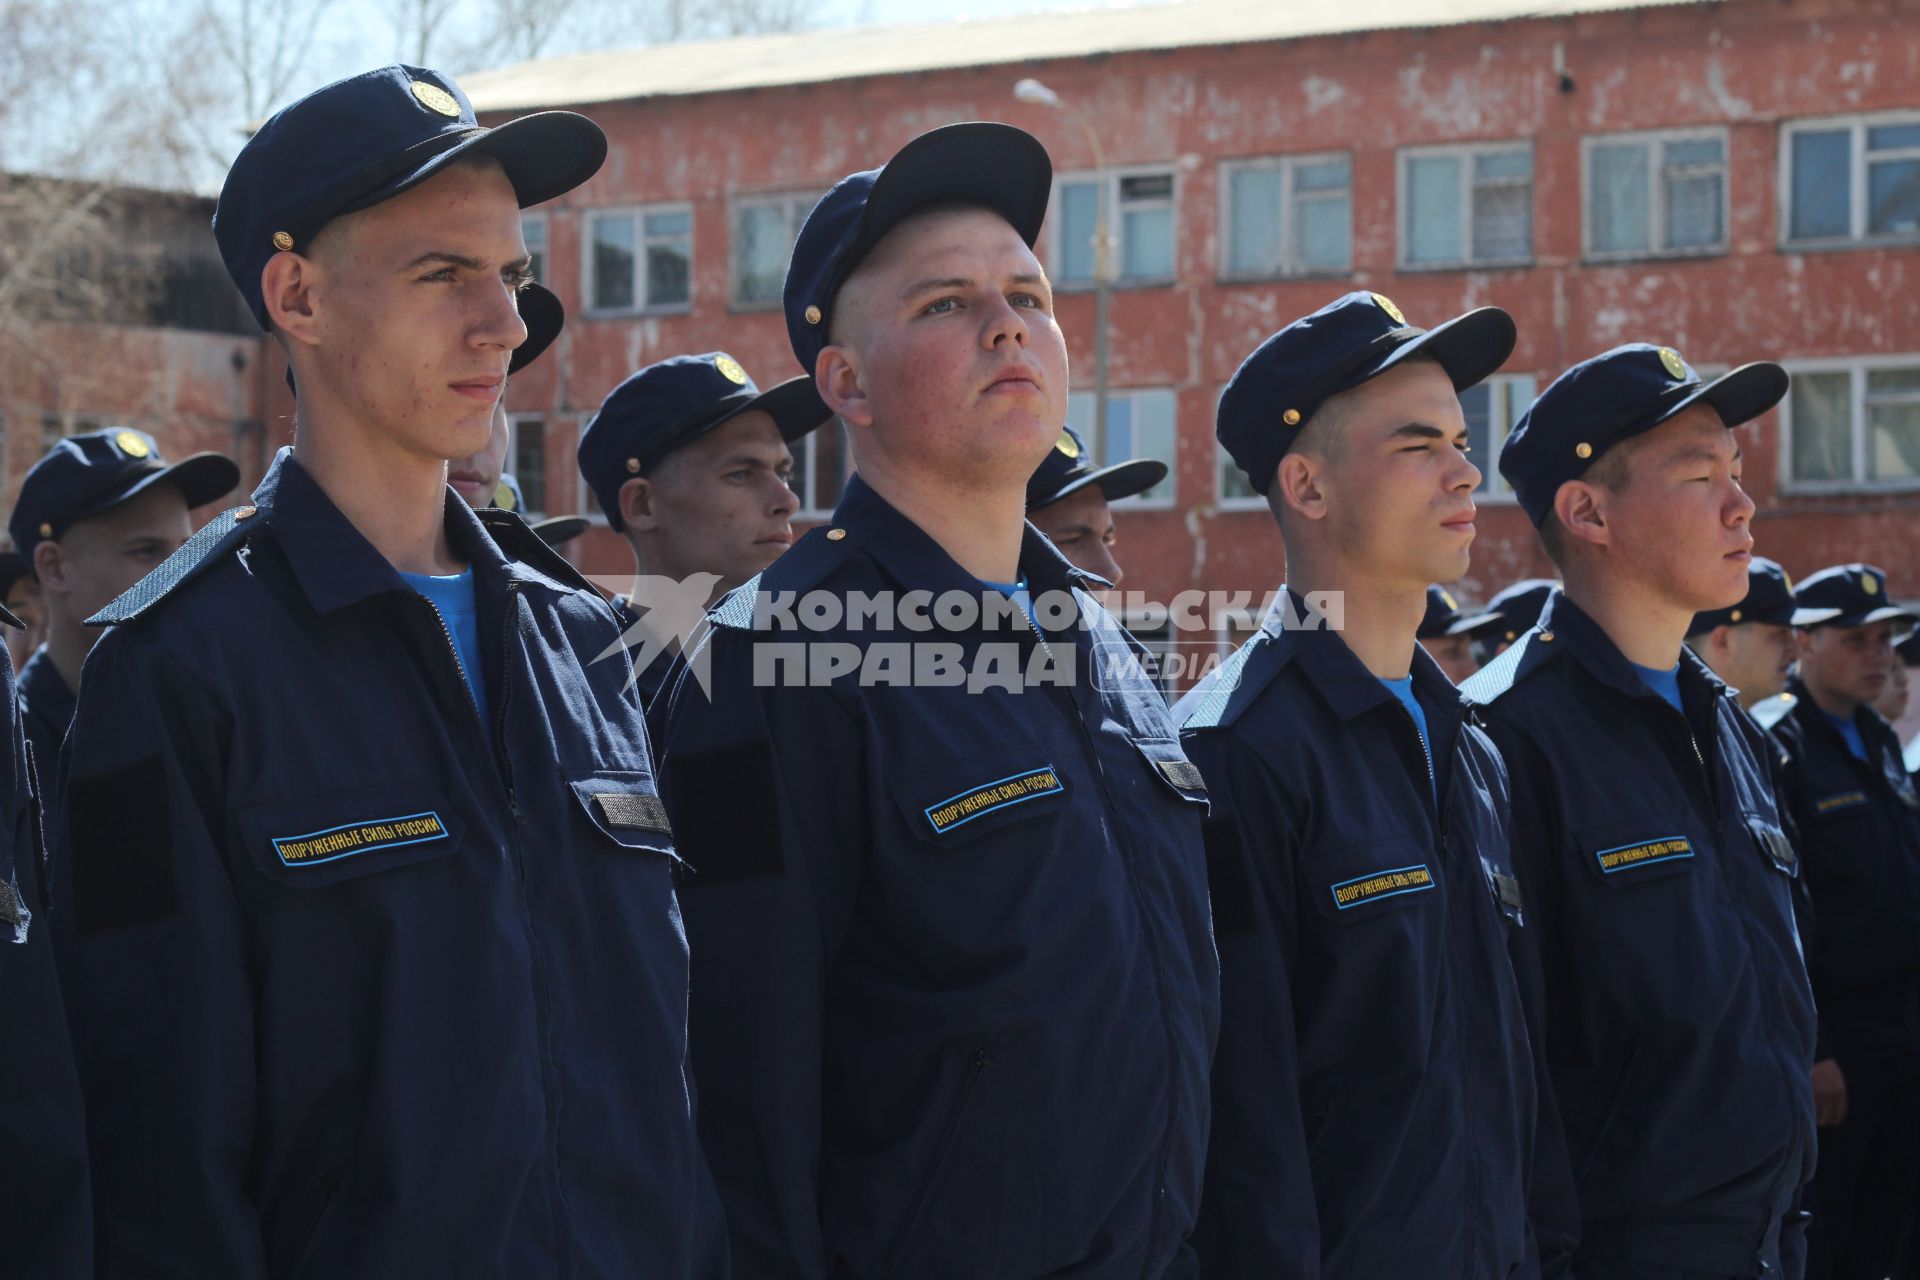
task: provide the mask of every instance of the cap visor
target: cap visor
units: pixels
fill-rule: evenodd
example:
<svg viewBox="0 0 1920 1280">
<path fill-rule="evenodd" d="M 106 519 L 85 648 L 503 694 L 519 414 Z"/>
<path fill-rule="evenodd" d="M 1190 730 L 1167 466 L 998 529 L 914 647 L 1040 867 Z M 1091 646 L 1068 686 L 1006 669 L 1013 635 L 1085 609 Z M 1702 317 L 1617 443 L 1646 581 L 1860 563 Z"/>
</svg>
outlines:
<svg viewBox="0 0 1920 1280">
<path fill-rule="evenodd" d="M 978 203 L 999 213 L 1031 247 L 1041 231 L 1050 194 L 1052 167 L 1046 151 L 1036 138 L 1010 125 L 975 121 L 936 129 L 914 140 L 887 162 L 873 187 L 864 210 L 856 255 L 862 254 L 907 216 L 929 205 L 950 202 Z"/>
<path fill-rule="evenodd" d="M 1422 354 L 1435 358 L 1448 374 L 1458 392 L 1479 383 L 1502 366 L 1511 355 L 1518 335 L 1512 316 L 1496 306 L 1473 310 L 1431 329 L 1392 351 L 1368 377 L 1375 376 L 1406 360 Z"/>
<path fill-rule="evenodd" d="M 1704 402 L 1712 405 L 1728 429 L 1750 421 L 1771 409 L 1785 397 L 1790 385 L 1789 375 L 1780 365 L 1769 362 L 1755 362 L 1737 368 L 1706 384 L 1680 401 L 1657 418 L 1654 425 L 1668 420 L 1696 404 Z"/>
<path fill-rule="evenodd" d="M 770 414 L 784 440 L 790 442 L 801 438 L 832 420 L 834 415 L 820 396 L 813 378 L 809 375 L 800 375 L 769 388 L 728 417 L 755 410 Z"/>
<path fill-rule="evenodd" d="M 556 547 L 577 538 L 590 524 L 590 520 L 580 516 L 562 516 L 543 519 L 532 526 L 533 531 L 550 546 Z"/>
<path fill-rule="evenodd" d="M 509 375 L 517 373 L 538 358 L 555 340 L 564 326 L 565 310 L 557 296 L 536 282 L 521 291 L 518 301 L 520 315 L 528 331 L 527 339 L 513 351 L 509 365 Z"/>
<path fill-rule="evenodd" d="M 141 476 L 136 483 L 98 499 L 87 507 L 65 517 L 68 524 L 92 517 L 119 506 L 159 483 L 171 483 L 181 492 L 189 510 L 207 505 L 238 487 L 240 476 L 238 468 L 229 458 L 217 453 L 206 452 L 190 456 L 175 464 Z"/>
<path fill-rule="evenodd" d="M 1887 605 L 1870 610 L 1849 612 L 1834 608 L 1798 608 L 1792 614 L 1792 625 L 1796 627 L 1833 626 L 1848 628 L 1865 626 L 1888 620 L 1920 621 L 1920 613 L 1909 607 L 1898 605 Z"/>
<path fill-rule="evenodd" d="M 1471 635 L 1504 621 L 1505 615 L 1499 612 L 1484 612 L 1479 614 L 1461 618 L 1451 624 L 1444 634 L 1449 636 L 1460 635 Z"/>
<path fill-rule="evenodd" d="M 463 157 L 486 155 L 498 160 L 513 186 L 521 208 L 543 203 L 580 185 L 597 173 L 607 154 L 606 134 L 589 118 L 572 112 L 548 111 L 521 117 L 494 127 L 479 129 L 355 199 L 330 216 L 371 207 L 419 185 Z"/>
</svg>

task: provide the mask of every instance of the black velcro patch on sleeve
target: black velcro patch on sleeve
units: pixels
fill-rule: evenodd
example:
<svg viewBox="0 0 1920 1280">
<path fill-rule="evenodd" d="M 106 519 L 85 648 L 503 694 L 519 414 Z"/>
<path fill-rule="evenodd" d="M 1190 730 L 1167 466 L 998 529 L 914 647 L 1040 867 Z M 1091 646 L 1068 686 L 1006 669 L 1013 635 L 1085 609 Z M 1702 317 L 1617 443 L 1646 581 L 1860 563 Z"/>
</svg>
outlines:
<svg viewBox="0 0 1920 1280">
<path fill-rule="evenodd" d="M 666 792 L 672 800 L 678 853 L 688 866 L 680 885 L 691 888 L 779 874 L 786 868 L 776 785 L 770 744 L 765 739 L 684 755 L 668 755 Z"/>
<path fill-rule="evenodd" d="M 647 831 L 670 836 L 672 831 L 664 805 L 657 797 L 643 793 L 599 792 L 592 797 L 607 824 L 612 827 Z"/>
<path fill-rule="evenodd" d="M 132 926 L 174 915 L 178 909 L 165 764 L 155 755 L 107 773 L 73 778 L 67 787 L 68 851 L 73 876 L 72 907 L 77 930 L 84 935 Z"/>
<path fill-rule="evenodd" d="M 1252 903 L 1252 891 L 1245 859 L 1242 839 L 1237 826 L 1230 817 L 1221 816 L 1207 819 L 1202 826 L 1215 934 L 1216 938 L 1255 932 L 1256 924 Z"/>
</svg>

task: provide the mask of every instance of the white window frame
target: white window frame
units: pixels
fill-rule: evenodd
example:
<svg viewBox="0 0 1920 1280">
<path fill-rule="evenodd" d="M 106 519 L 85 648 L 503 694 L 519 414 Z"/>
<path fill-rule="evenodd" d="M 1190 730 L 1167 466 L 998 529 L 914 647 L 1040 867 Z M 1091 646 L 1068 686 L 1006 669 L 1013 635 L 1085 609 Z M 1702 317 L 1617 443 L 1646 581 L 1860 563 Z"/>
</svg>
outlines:
<svg viewBox="0 0 1920 1280">
<path fill-rule="evenodd" d="M 544 447 L 550 440 L 550 432 L 555 420 L 549 415 L 535 410 L 508 413 L 509 443 L 507 455 L 503 462 L 503 474 L 519 475 L 514 463 L 523 423 L 528 422 L 540 422 L 543 428 L 543 455 L 552 452 Z M 543 468 L 543 497 L 549 502 L 553 501 L 552 482 L 555 478 Z M 530 521 L 555 513 L 545 510 L 535 511 L 530 507 L 518 514 Z M 572 469 L 577 476 L 578 467 Z"/>
<path fill-rule="evenodd" d="M 792 519 L 801 522 L 819 522 L 829 519 L 841 495 L 835 495 L 834 505 L 823 507 L 814 505 L 818 496 L 811 493 L 813 472 L 812 462 L 818 441 L 824 433 L 833 432 L 840 433 L 843 447 L 842 454 L 841 493 L 844 494 L 845 483 L 855 471 L 850 444 L 839 420 L 835 417 L 790 445 L 794 458 L 794 478 L 801 483 L 794 489 L 801 503 Z"/>
<path fill-rule="evenodd" d="M 1161 287 L 1176 282 L 1180 274 L 1181 230 L 1180 200 L 1183 184 L 1178 162 L 1171 160 L 1162 163 L 1111 167 L 1106 171 L 1108 228 L 1113 269 L 1116 273 L 1110 287 L 1117 289 Z M 1125 178 L 1164 175 L 1172 179 L 1172 192 L 1165 200 L 1170 212 L 1172 268 L 1165 276 L 1128 276 L 1122 273 L 1125 258 L 1120 193 Z M 1098 184 L 1100 172 L 1090 170 L 1056 175 L 1050 210 L 1064 211 L 1061 195 L 1065 185 Z M 1064 232 L 1064 212 L 1058 215 L 1048 214 L 1048 262 L 1062 264 L 1061 237 Z M 1050 279 L 1056 293 L 1092 292 L 1097 286 L 1093 277 L 1070 280 L 1058 277 Z"/>
<path fill-rule="evenodd" d="M 597 317 L 686 314 L 692 310 L 697 230 L 690 201 L 596 207 L 583 210 L 581 230 L 581 295 L 586 315 Z M 686 239 L 689 270 L 688 298 L 682 302 L 648 306 L 647 247 L 644 219 L 648 214 L 685 213 L 689 219 Z M 594 270 L 595 226 L 601 220 L 622 216 L 631 218 L 635 223 L 634 302 L 630 307 L 604 307 L 596 305 L 594 293 Z"/>
<path fill-rule="evenodd" d="M 1865 478 L 1867 458 L 1867 374 L 1883 370 L 1920 370 L 1920 352 L 1902 354 L 1791 360 L 1783 362 L 1790 375 L 1850 373 L 1849 396 L 1850 455 L 1852 476 L 1841 480 L 1800 480 L 1793 476 L 1793 431 L 1791 391 L 1779 404 L 1780 434 L 1778 477 L 1782 495 L 1815 495 L 1920 492 L 1920 478 Z"/>
<path fill-rule="evenodd" d="M 1143 495 L 1135 495 L 1115 500 L 1109 505 L 1116 512 L 1134 510 L 1158 511 L 1174 509 L 1178 504 L 1178 474 L 1177 463 L 1180 446 L 1180 389 L 1171 383 L 1123 387 L 1110 387 L 1106 393 L 1109 407 L 1117 400 L 1147 393 L 1166 393 L 1171 397 L 1173 408 L 1172 435 L 1174 458 L 1157 460 L 1167 464 L 1168 474 L 1165 481 L 1171 488 L 1167 497 L 1149 499 Z M 1091 423 L 1089 431 L 1082 434 L 1089 441 L 1097 467 L 1104 467 L 1123 460 L 1107 457 L 1105 423 Z M 1085 396 L 1091 406 L 1095 397 L 1092 387 L 1070 388 L 1070 404 L 1072 396 Z"/>
<path fill-rule="evenodd" d="M 1223 512 L 1255 511 L 1268 514 L 1270 508 L 1265 498 L 1257 493 L 1247 496 L 1229 496 L 1226 492 L 1226 478 L 1230 472 L 1238 472 L 1239 468 L 1225 448 L 1216 442 L 1216 465 L 1214 475 L 1215 510 Z"/>
<path fill-rule="evenodd" d="M 1837 249 L 1920 243 L 1920 232 L 1868 233 L 1868 171 L 1866 141 L 1869 128 L 1891 125 L 1920 125 L 1920 111 L 1908 109 L 1864 114 L 1798 119 L 1783 123 L 1779 133 L 1777 226 L 1779 248 L 1794 251 L 1829 248 Z M 1793 139 L 1802 132 L 1828 132 L 1846 129 L 1851 133 L 1849 160 L 1850 227 L 1847 235 L 1792 239 Z M 1886 154 L 1893 158 L 1920 158 L 1920 148 L 1909 148 Z"/>
<path fill-rule="evenodd" d="M 1504 408 L 1506 425 L 1500 432 L 1500 439 L 1489 446 L 1489 456 L 1469 456 L 1485 478 L 1485 487 L 1475 490 L 1473 496 L 1477 505 L 1516 505 L 1517 496 L 1498 469 L 1498 456 L 1515 419 L 1528 405 L 1513 403 L 1514 390 L 1522 380 L 1532 381 L 1536 398 L 1542 388 L 1540 376 L 1522 371 L 1492 374 L 1481 382 L 1490 388 L 1490 412 Z"/>
<path fill-rule="evenodd" d="M 1234 283 L 1265 280 L 1343 277 L 1352 273 L 1354 241 L 1353 226 L 1354 188 L 1352 151 L 1338 150 L 1312 153 L 1245 157 L 1219 161 L 1217 204 L 1221 224 L 1217 264 L 1218 280 Z M 1348 205 L 1348 250 L 1346 266 L 1305 268 L 1299 265 L 1295 207 L 1299 194 L 1295 188 L 1295 170 L 1300 166 L 1326 163 L 1345 159 L 1348 167 L 1346 198 Z M 1231 183 L 1235 173 L 1277 169 L 1281 176 L 1280 216 L 1281 262 L 1274 271 L 1235 271 L 1231 266 L 1231 225 L 1229 220 Z M 1318 192 L 1307 198 L 1328 198 Z"/>
<path fill-rule="evenodd" d="M 789 257 L 792 243 L 806 217 L 821 199 L 821 192 L 814 191 L 781 191 L 761 193 L 737 193 L 728 202 L 728 307 L 731 312 L 756 312 L 780 309 L 782 303 L 779 297 L 767 300 L 747 300 L 740 297 L 739 224 L 738 219 L 742 210 L 752 207 L 782 206 L 788 217 L 792 234 L 789 238 Z"/>
<path fill-rule="evenodd" d="M 1399 211 L 1396 253 L 1397 270 L 1407 273 L 1454 272 L 1531 266 L 1537 261 L 1538 209 L 1538 181 L 1537 152 L 1531 139 L 1510 139 L 1498 141 L 1399 148 L 1396 159 L 1396 207 Z M 1411 160 L 1450 157 L 1458 159 L 1463 167 L 1461 225 L 1463 254 L 1472 254 L 1473 200 L 1472 160 L 1481 155 L 1525 150 L 1530 160 L 1528 245 L 1524 257 L 1476 260 L 1468 256 L 1446 262 L 1410 262 L 1412 208 L 1408 198 L 1408 173 Z"/>
<path fill-rule="evenodd" d="M 523 241 L 529 229 L 536 226 L 540 228 L 542 242 L 537 252 L 543 256 L 543 271 L 535 273 L 534 280 L 550 287 L 554 263 L 552 243 L 552 229 L 549 215 L 545 212 L 523 212 L 521 216 Z M 529 256 L 536 251 L 529 245 Z"/>
<path fill-rule="evenodd" d="M 1729 250 L 1731 195 L 1731 151 L 1729 131 L 1724 127 L 1696 127 L 1586 135 L 1581 140 L 1581 216 L 1583 260 L 1608 263 L 1660 259 L 1724 256 Z M 1592 152 L 1597 146 L 1644 144 L 1648 153 L 1649 245 L 1646 249 L 1598 250 L 1593 247 L 1592 204 Z M 1718 236 L 1711 245 L 1680 248 L 1664 248 L 1669 216 L 1661 159 L 1666 144 L 1695 141 L 1719 141 L 1723 156 L 1718 168 L 1722 185 Z"/>
</svg>

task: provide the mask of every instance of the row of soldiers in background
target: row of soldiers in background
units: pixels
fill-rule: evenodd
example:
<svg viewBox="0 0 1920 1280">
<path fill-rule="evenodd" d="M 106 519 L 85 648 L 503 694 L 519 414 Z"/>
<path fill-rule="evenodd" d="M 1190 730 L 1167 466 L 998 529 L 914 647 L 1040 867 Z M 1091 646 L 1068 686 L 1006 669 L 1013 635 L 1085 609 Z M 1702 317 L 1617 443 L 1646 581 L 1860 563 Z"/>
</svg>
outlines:
<svg viewBox="0 0 1920 1280">
<path fill-rule="evenodd" d="M 578 116 L 486 132 L 444 76 L 397 67 L 325 89 L 268 123 L 234 167 L 216 227 L 242 293 L 298 353 L 302 436 L 253 496 L 120 596 L 58 607 L 115 627 L 89 659 L 67 743 L 38 746 L 56 857 L 21 874 L 26 902 L 53 915 L 92 1143 L 92 1210 L 59 1196 L 83 1170 L 46 1163 L 0 1212 L 39 1212 L 15 1254 L 46 1275 L 90 1210 L 99 1269 L 206 1274 L 724 1275 L 1075 1276 L 1800 1276 L 1809 1215 L 1819 1276 L 1887 1276 L 1912 1201 L 1917 813 L 1884 722 L 1863 708 L 1900 623 L 1877 571 L 1845 565 L 1801 584 L 1799 680 L 1767 738 L 1681 639 L 1710 656 L 1774 611 L 1752 576 L 1733 428 L 1780 400 L 1785 373 L 1758 363 L 1706 383 L 1671 350 L 1634 343 L 1579 365 L 1543 392 L 1501 453 L 1501 468 L 1566 578 L 1528 617 L 1504 594 L 1468 701 L 1416 646 L 1424 584 L 1465 573 L 1477 480 L 1456 393 L 1497 370 L 1516 341 L 1512 318 L 1491 307 L 1421 330 L 1378 295 L 1354 293 L 1283 329 L 1246 360 L 1220 402 L 1219 440 L 1275 510 L 1289 551 L 1287 588 L 1259 634 L 1168 714 L 1098 597 L 1119 575 L 1107 502 L 1159 480 L 1158 462 L 1095 468 L 1060 422 L 1065 350 L 1032 252 L 1050 186 L 1045 152 L 1003 125 L 940 129 L 823 197 L 797 241 L 785 311 L 805 376 L 761 392 L 727 355 L 685 356 L 644 369 L 612 392 L 581 440 L 581 471 L 645 574 L 781 591 L 987 587 L 1016 600 L 1069 591 L 1079 618 L 1051 630 L 1029 608 L 1020 643 L 1073 647 L 1089 668 L 1067 689 L 767 688 L 750 677 L 767 627 L 736 594 L 712 614 L 710 690 L 660 654 L 645 671 L 658 767 L 619 674 L 586 663 L 615 621 L 568 565 L 509 515 L 433 514 L 474 581 L 388 550 L 394 531 L 341 483 L 340 376 L 300 284 L 318 230 L 353 209 L 407 267 L 446 234 L 492 248 L 506 213 L 583 180 L 599 163 Z M 50 592 L 91 532 L 164 507 L 142 555 L 178 545 L 213 459 L 167 466 L 139 432 L 68 440 L 29 479 L 12 526 Z M 791 546 L 790 443 L 828 418 L 848 420 L 859 470 L 830 526 Z M 28 1120 L 45 1151 L 77 1101 L 48 1086 Z M 57 1010 L 33 1008 L 11 1043 L 50 1051 L 65 1041 Z M 484 500 L 499 435 L 451 474 L 462 498 Z M 1312 626 L 1308 596 L 1345 591 L 1347 630 Z M 699 1078 L 699 1146 L 690 1141 L 681 1017 Z M 484 145 L 502 168 L 458 169 L 442 157 Z M 543 303 L 521 294 L 527 362 Z M 1816 1117 L 1823 1169 L 1808 1197 Z"/>
</svg>

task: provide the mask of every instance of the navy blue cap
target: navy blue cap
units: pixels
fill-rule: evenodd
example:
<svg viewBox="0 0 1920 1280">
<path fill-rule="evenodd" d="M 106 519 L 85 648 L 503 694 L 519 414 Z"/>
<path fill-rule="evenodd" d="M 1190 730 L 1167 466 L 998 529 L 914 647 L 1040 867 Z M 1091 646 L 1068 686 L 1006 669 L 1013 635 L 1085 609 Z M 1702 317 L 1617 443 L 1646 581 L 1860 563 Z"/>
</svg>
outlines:
<svg viewBox="0 0 1920 1280">
<path fill-rule="evenodd" d="M 539 112 L 488 129 L 479 125 L 470 101 L 451 78 L 429 69 L 393 64 L 324 86 L 277 112 L 246 143 L 227 174 L 212 222 L 229 273 L 263 328 L 271 328 L 259 286 L 263 268 L 278 251 L 306 251 L 316 234 L 333 218 L 379 204 L 429 179 L 463 156 L 486 155 L 500 162 L 523 208 L 549 200 L 583 183 L 598 170 L 606 155 L 606 136 L 590 119 L 572 112 Z"/>
<path fill-rule="evenodd" d="M 1728 428 L 1736 427 L 1771 409 L 1788 392 L 1787 372 L 1774 362 L 1750 362 L 1708 383 L 1671 348 L 1635 342 L 1622 345 L 1573 366 L 1553 381 L 1533 402 L 1513 427 L 1499 455 L 1499 469 L 1536 527 L 1542 524 L 1562 483 L 1578 478 L 1611 447 L 1663 424 L 1697 403 L 1711 404 Z"/>
<path fill-rule="evenodd" d="M 581 436 L 577 464 L 615 531 L 623 529 L 618 493 L 629 479 L 648 474 L 668 455 L 745 412 L 762 411 L 771 416 L 784 441 L 798 440 L 833 417 L 817 392 L 811 374 L 793 378 L 762 392 L 736 359 L 723 352 L 672 357 L 637 371 L 609 393 Z"/>
<path fill-rule="evenodd" d="M 1527 579 L 1513 583 L 1494 595 L 1485 608 L 1476 614 L 1458 619 L 1450 629 L 1449 634 L 1466 634 L 1478 639 L 1502 639 L 1511 643 L 1535 625 L 1553 594 L 1560 589 L 1560 582 L 1549 579 Z"/>
<path fill-rule="evenodd" d="M 1416 634 L 1418 639 L 1424 640 L 1445 637 L 1456 633 L 1451 629 L 1460 621 L 1461 615 L 1458 604 L 1450 592 L 1437 583 L 1427 587 L 1425 613 Z"/>
<path fill-rule="evenodd" d="M 224 455 L 207 451 L 168 465 L 151 434 L 125 427 L 72 435 L 60 441 L 26 474 L 8 528 L 15 545 L 31 568 L 35 546 L 41 541 L 60 538 L 75 522 L 106 512 L 158 483 L 171 483 L 180 490 L 189 509 L 202 506 L 233 490 L 240 481 L 238 466 Z"/>
<path fill-rule="evenodd" d="M 890 230 L 916 211 L 934 204 L 954 202 L 981 205 L 1002 215 L 1031 247 L 1041 230 L 1051 190 L 1052 166 L 1044 147 L 1033 136 L 1006 124 L 972 122 L 939 127 L 912 140 L 880 168 L 854 173 L 834 185 L 810 212 L 797 237 L 783 291 L 785 318 L 792 347 L 803 369 L 812 374 L 819 351 L 829 344 L 828 334 L 838 291 L 855 267 Z"/>
<path fill-rule="evenodd" d="M 1053 448 L 1027 482 L 1027 511 L 1036 511 L 1090 485 L 1097 485 L 1109 502 L 1142 493 L 1159 483 L 1168 473 L 1167 463 L 1153 459 L 1131 459 L 1103 467 L 1095 466 L 1082 438 L 1071 427 L 1064 427 Z"/>
<path fill-rule="evenodd" d="M 556 547 L 577 537 L 588 527 L 590 521 L 578 515 L 548 516 L 538 521 L 530 522 L 530 528 L 550 546 Z M 503 474 L 493 500 L 492 507 L 526 516 L 526 505 L 522 489 L 516 477 L 510 474 Z"/>
<path fill-rule="evenodd" d="M 1357 387 L 1420 353 L 1436 358 L 1459 391 L 1476 384 L 1500 367 L 1511 354 L 1517 335 L 1511 315 L 1495 306 L 1476 309 L 1427 331 L 1411 324 L 1390 300 L 1376 292 L 1352 292 L 1273 334 L 1242 362 L 1220 399 L 1215 434 L 1258 493 L 1267 493 L 1279 462 L 1320 407 L 1332 396 Z"/>
<path fill-rule="evenodd" d="M 1792 625 L 1796 607 L 1794 588 L 1789 575 L 1777 562 L 1757 555 L 1750 557 L 1747 594 L 1737 605 L 1696 614 L 1688 632 L 1688 636 L 1697 636 L 1721 626 L 1761 623 L 1784 626 Z"/>
<path fill-rule="evenodd" d="M 1860 627 L 1887 620 L 1910 622 L 1920 620 L 1920 613 L 1891 599 L 1888 592 L 1885 572 L 1872 564 L 1854 563 L 1825 568 L 1805 579 L 1795 593 L 1795 608 L 1792 624 L 1802 628 L 1823 626 Z"/>
<path fill-rule="evenodd" d="M 8 549 L 0 552 L 0 603 L 4 603 L 4 598 L 21 578 L 30 576 L 31 571 L 25 557 L 18 550 Z"/>
</svg>

